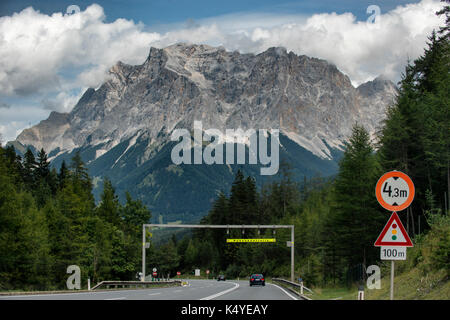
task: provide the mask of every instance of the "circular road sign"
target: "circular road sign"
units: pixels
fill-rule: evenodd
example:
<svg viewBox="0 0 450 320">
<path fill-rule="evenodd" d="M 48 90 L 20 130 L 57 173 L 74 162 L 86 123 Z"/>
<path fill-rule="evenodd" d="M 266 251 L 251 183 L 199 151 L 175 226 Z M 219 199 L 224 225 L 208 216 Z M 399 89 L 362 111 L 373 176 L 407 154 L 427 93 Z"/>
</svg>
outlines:
<svg viewBox="0 0 450 320">
<path fill-rule="evenodd" d="M 395 211 L 397 212 L 406 209 L 410 205 L 414 198 L 415 192 L 414 184 L 413 183 L 409 176 L 399 171 L 392 171 L 384 174 L 378 181 L 376 187 L 376 198 L 382 207 L 390 211 Z"/>
</svg>

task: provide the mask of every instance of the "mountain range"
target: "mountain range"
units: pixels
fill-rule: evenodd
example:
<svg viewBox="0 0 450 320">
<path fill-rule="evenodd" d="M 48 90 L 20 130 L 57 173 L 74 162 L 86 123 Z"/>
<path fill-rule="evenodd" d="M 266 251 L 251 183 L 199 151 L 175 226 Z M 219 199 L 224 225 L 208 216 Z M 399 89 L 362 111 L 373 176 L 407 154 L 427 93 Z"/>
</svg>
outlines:
<svg viewBox="0 0 450 320">
<path fill-rule="evenodd" d="M 35 151 L 45 148 L 53 166 L 58 168 L 63 160 L 69 161 L 78 150 L 93 177 L 94 193 L 98 196 L 102 188 L 101 180 L 106 176 L 111 179 L 121 199 L 125 190 L 143 201 L 153 212 L 153 218 L 163 222 L 179 220 L 186 222 L 198 221 L 209 209 L 218 191 L 228 191 L 238 168 L 255 178 L 259 186 L 278 176 L 260 176 L 260 164 L 190 164 L 175 165 L 171 159 L 171 151 L 176 143 L 170 139 L 175 128 L 192 130 L 194 121 L 201 121 L 204 129 L 215 128 L 223 132 L 227 129 L 278 129 L 280 133 L 280 160 L 290 164 L 295 180 L 316 176 L 328 177 L 336 173 L 345 141 L 349 136 L 355 123 L 363 125 L 373 136 L 385 116 L 386 108 L 394 101 L 397 89 L 391 81 L 379 77 L 355 87 L 349 78 L 334 65 L 324 60 L 288 52 L 283 48 L 270 48 L 260 54 L 245 54 L 227 51 L 222 47 L 178 43 L 162 49 L 152 47 L 145 62 L 140 65 L 130 65 L 119 62 L 110 69 L 108 79 L 98 89 L 88 88 L 70 113 L 52 112 L 49 117 L 33 127 L 23 130 L 11 144 L 21 153 L 28 147 Z"/>
</svg>

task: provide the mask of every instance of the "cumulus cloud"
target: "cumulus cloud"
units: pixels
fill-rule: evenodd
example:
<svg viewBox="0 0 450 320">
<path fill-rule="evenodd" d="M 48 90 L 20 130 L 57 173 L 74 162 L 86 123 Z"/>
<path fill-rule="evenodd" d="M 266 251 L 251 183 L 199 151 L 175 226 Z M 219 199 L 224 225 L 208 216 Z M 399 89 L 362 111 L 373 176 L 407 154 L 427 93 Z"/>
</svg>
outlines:
<svg viewBox="0 0 450 320">
<path fill-rule="evenodd" d="M 357 21 L 356 17 L 350 13 L 338 14 L 334 13 L 316 14 L 306 18 L 302 16 L 288 16 L 284 21 L 280 16 L 254 15 L 234 16 L 230 15 L 225 18 L 213 20 L 207 20 L 208 24 L 202 24 L 194 30 L 176 30 L 168 32 L 160 37 L 158 43 L 162 46 L 180 41 L 186 41 L 194 43 L 206 43 L 216 45 L 223 45 L 226 49 L 258 53 L 263 51 L 272 46 L 283 46 L 289 51 L 328 60 L 349 76 L 356 86 L 381 74 L 395 81 L 399 80 L 402 71 L 407 60 L 417 58 L 423 51 L 426 41 L 432 30 L 443 24 L 443 19 L 436 16 L 435 12 L 441 8 L 442 4 L 439 0 L 423 0 L 419 3 L 400 6 L 393 10 L 383 13 L 381 8 L 381 15 L 375 19 L 375 23 L 364 21 Z"/>
<path fill-rule="evenodd" d="M 0 18 L 0 94 L 11 95 L 24 95 L 61 89 L 66 84 L 67 80 L 62 72 L 66 70 L 81 68 L 95 69 L 104 75 L 108 69 L 119 60 L 131 63 L 142 63 L 142 59 L 148 51 L 150 43 L 158 39 L 159 34 L 143 31 L 142 25 L 123 19 L 118 19 L 112 23 L 106 23 L 103 8 L 94 3 L 83 11 L 73 14 L 54 13 L 50 16 L 39 12 L 30 7 L 18 13 Z M 72 84 L 82 86 L 82 82 Z"/>
<path fill-rule="evenodd" d="M 70 79 L 71 89 L 77 87 L 95 87 L 102 83 L 109 68 L 119 60 L 127 63 L 138 64 L 143 62 L 151 45 L 161 47 L 181 41 L 221 45 L 230 50 L 259 53 L 272 46 L 282 46 L 293 52 L 326 59 L 335 64 L 357 84 L 382 74 L 397 80 L 407 59 L 417 57 L 422 51 L 428 34 L 442 22 L 434 15 L 441 5 L 438 0 L 424 0 L 420 3 L 403 6 L 382 14 L 374 25 L 356 19 L 353 14 L 318 14 L 308 17 L 300 15 L 252 14 L 232 14 L 198 21 L 163 34 L 145 31 L 145 27 L 130 20 L 118 19 L 111 23 L 106 23 L 103 8 L 95 3 L 79 13 L 71 14 L 55 13 L 51 15 L 42 14 L 30 7 L 13 15 L 0 18 L 0 94 L 11 95 L 23 95 L 54 90 L 62 90 L 69 82 L 63 71 L 78 68 L 79 72 L 75 79 Z"/>
<path fill-rule="evenodd" d="M 37 107 L 33 105 L 25 105 L 19 104 L 7 109 L 0 109 L 0 135 L 4 142 L 12 140 L 24 129 L 36 124 L 40 121 L 47 118 L 51 112 L 49 110 L 45 110 L 42 108 Z"/>
<path fill-rule="evenodd" d="M 84 89 L 79 90 L 77 94 L 72 94 L 65 91 L 60 92 L 55 96 L 46 96 L 41 100 L 41 104 L 44 108 L 44 109 L 61 112 L 70 112 L 73 107 L 79 100 L 87 88 L 82 88 Z"/>
</svg>

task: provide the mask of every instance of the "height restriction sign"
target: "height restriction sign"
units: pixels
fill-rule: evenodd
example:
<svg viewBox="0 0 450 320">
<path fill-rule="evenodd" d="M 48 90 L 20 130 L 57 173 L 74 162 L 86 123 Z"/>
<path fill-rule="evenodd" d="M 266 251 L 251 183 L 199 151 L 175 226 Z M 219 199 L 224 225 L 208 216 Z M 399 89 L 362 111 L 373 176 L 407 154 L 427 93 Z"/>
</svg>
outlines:
<svg viewBox="0 0 450 320">
<path fill-rule="evenodd" d="M 399 171 L 392 171 L 384 174 L 378 181 L 376 187 L 376 198 L 382 207 L 390 211 L 397 212 L 406 209 L 410 205 L 414 198 L 415 190 L 413 183 L 409 176 Z"/>
</svg>

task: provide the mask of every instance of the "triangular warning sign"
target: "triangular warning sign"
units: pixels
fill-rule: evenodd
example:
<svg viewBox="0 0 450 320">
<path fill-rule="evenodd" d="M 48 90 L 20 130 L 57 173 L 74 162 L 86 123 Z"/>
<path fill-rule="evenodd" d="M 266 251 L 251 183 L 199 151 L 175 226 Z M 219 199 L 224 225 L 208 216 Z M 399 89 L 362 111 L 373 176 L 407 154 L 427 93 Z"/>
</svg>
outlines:
<svg viewBox="0 0 450 320">
<path fill-rule="evenodd" d="M 374 245 L 375 246 L 398 246 L 413 247 L 412 241 L 410 239 L 401 221 L 396 212 L 393 213 L 385 226 L 379 236 Z"/>
</svg>

